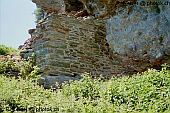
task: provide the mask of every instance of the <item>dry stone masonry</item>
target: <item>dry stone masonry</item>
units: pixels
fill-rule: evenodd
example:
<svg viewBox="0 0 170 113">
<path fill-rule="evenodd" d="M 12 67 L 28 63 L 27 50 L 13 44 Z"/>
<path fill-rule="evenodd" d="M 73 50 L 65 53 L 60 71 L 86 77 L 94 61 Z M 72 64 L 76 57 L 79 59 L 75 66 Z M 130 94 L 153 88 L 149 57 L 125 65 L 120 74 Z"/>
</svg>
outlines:
<svg viewBox="0 0 170 113">
<path fill-rule="evenodd" d="M 119 62 L 113 62 L 114 58 L 113 59 L 112 53 L 106 40 L 104 37 L 106 38 L 105 23 L 101 21 L 93 21 L 93 18 L 77 20 L 76 18 L 72 17 L 61 16 L 56 14 L 51 14 L 47 21 L 38 26 L 32 36 L 33 37 L 39 36 L 32 42 L 32 47 L 37 57 L 37 63 L 40 68 L 41 66 L 41 71 L 46 75 L 56 76 L 63 75 L 70 76 L 74 76 L 79 75 L 84 72 L 88 72 L 94 75 L 98 75 L 102 74 L 105 75 L 109 75 L 118 73 L 118 68 L 115 64 Z"/>
<path fill-rule="evenodd" d="M 153 6 L 127 5 L 127 2 L 141 2 L 141 0 L 69 0 L 31 0 L 39 7 L 43 9 L 46 13 L 44 20 L 36 25 L 36 29 L 31 29 L 28 31 L 31 36 L 31 38 L 26 41 L 24 45 L 19 48 L 23 50 L 20 54 L 23 58 L 28 58 L 33 52 L 36 56 L 36 62 L 42 73 L 42 77 L 39 82 L 41 84 L 46 88 L 55 87 L 55 82 L 62 82 L 70 80 L 77 80 L 81 78 L 78 76 L 85 72 L 91 73 L 92 76 L 97 76 L 104 75 L 106 78 L 114 75 L 131 74 L 144 71 L 153 67 L 159 69 L 162 63 L 166 63 L 170 64 L 170 5 L 164 6 L 159 5 Z"/>
</svg>

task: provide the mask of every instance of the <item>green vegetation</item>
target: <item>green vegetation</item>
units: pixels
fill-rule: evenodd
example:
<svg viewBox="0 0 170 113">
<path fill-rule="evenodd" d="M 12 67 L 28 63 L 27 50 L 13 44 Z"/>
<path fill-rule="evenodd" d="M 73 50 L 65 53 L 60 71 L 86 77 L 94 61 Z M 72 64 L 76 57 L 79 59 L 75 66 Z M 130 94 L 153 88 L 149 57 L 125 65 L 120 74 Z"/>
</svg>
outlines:
<svg viewBox="0 0 170 113">
<path fill-rule="evenodd" d="M 71 84 L 63 84 L 63 89 L 51 90 L 53 89 L 47 90 L 38 85 L 37 81 L 40 76 L 39 73 L 39 69 L 35 65 L 35 60 L 34 55 L 32 57 L 26 60 L 22 59 L 18 60 L 12 60 L 11 58 L 7 58 L 4 60 L 0 60 L 0 112 L 8 113 L 11 112 L 24 112 L 22 113 L 33 111 L 41 113 L 44 111 L 47 112 L 86 113 L 130 113 L 128 112 L 137 113 L 139 112 L 144 113 L 148 112 L 149 113 L 168 113 L 170 110 L 170 73 L 169 66 L 164 65 L 161 71 L 151 69 L 144 73 L 135 75 L 131 77 L 113 78 L 109 80 L 105 80 L 101 78 L 92 79 L 87 73 L 82 75 L 84 77 L 79 81 L 72 81 Z M 17 50 L 1 45 L 0 48 L 2 54 L 6 54 L 16 52 Z M 11 76 L 11 72 L 16 72 L 17 75 L 13 77 Z"/>
<path fill-rule="evenodd" d="M 41 113 L 44 111 L 48 112 L 71 113 L 132 113 L 140 113 L 138 112 L 145 113 L 156 113 L 158 112 L 163 113 L 168 113 L 170 110 L 170 71 L 166 69 L 170 67 L 165 64 L 161 71 L 151 69 L 146 72 L 131 77 L 113 78 L 110 80 L 106 81 L 101 78 L 95 79 L 90 78 L 87 74 L 81 75 L 84 77 L 79 81 L 73 81 L 70 85 L 66 84 L 63 85 L 63 89 L 53 90 L 48 90 L 41 88 L 43 87 L 38 86 L 36 81 L 31 79 L 24 79 L 19 77 L 19 79 L 12 78 L 8 78 L 4 76 L 0 76 L 0 112 L 10 112 L 8 111 L 14 112 L 14 111 L 18 112 L 20 111 L 24 113 L 29 111 L 33 111 Z M 34 70 L 30 76 L 34 76 L 34 79 L 37 74 L 37 70 Z"/>
<path fill-rule="evenodd" d="M 3 45 L 0 45 L 0 55 L 10 54 L 13 53 L 17 53 L 19 51 L 15 49 L 14 48 Z"/>
<path fill-rule="evenodd" d="M 12 60 L 12 59 L 8 57 L 4 60 L 1 60 L 0 58 L 0 74 L 8 75 L 8 73 L 13 72 L 15 72 L 19 74 L 20 76 L 21 74 L 23 78 L 30 74 L 34 69 L 35 71 L 35 59 L 34 54 L 33 56 L 27 59 L 28 60 L 22 59 L 18 60 L 20 61 L 16 60 Z"/>
<path fill-rule="evenodd" d="M 37 8 L 34 12 L 36 19 L 36 21 L 34 22 L 38 23 L 42 21 L 44 13 L 42 9 L 41 8 Z"/>
</svg>

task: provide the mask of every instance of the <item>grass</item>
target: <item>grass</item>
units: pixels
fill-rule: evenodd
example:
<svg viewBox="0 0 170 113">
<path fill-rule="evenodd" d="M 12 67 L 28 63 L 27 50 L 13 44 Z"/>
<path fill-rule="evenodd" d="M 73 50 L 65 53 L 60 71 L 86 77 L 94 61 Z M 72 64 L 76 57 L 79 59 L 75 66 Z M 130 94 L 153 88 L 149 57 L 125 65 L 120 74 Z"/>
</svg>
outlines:
<svg viewBox="0 0 170 113">
<path fill-rule="evenodd" d="M 14 112 L 18 113 L 19 111 L 24 113 L 32 111 L 41 113 L 43 112 L 75 113 L 131 113 L 129 112 L 136 113 L 140 113 L 138 112 L 145 113 L 168 113 L 170 110 L 170 71 L 166 69 L 169 67 L 166 64 L 161 71 L 151 69 L 146 72 L 131 77 L 113 78 L 107 81 L 103 80 L 102 78 L 94 79 L 90 78 L 88 74 L 82 74 L 83 78 L 79 81 L 75 81 L 70 84 L 71 85 L 65 84 L 62 89 L 54 90 L 48 90 L 44 89 L 31 79 L 24 79 L 20 77 L 19 79 L 11 78 L 6 77 L 0 74 L 0 112 L 8 113 L 9 112 Z M 36 70 L 30 74 L 35 76 Z"/>
</svg>

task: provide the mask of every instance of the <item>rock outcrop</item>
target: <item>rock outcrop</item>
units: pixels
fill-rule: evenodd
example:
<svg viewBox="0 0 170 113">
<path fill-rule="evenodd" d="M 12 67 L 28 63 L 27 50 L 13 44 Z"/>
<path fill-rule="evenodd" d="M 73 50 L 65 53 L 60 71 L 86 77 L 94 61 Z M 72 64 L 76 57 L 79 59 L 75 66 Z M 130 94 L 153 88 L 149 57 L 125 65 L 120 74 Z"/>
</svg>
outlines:
<svg viewBox="0 0 170 113">
<path fill-rule="evenodd" d="M 65 14 L 65 5 L 63 0 L 32 0 L 33 3 L 36 3 L 37 7 L 42 9 L 47 13 L 55 12 L 59 14 Z"/>
<path fill-rule="evenodd" d="M 132 59 L 141 60 L 141 63 L 135 64 L 135 66 L 140 67 L 142 63 L 142 62 L 146 62 L 146 64 L 150 63 L 154 68 L 153 63 L 153 62 L 158 61 L 157 60 L 165 57 L 170 58 L 169 54 L 170 48 L 170 14 L 170 4 L 168 5 L 154 5 L 146 6 L 147 2 L 146 0 L 146 4 L 140 5 L 139 3 L 142 1 L 138 1 L 138 6 L 136 3 L 135 6 L 126 6 L 125 8 L 118 10 L 116 15 L 112 15 L 108 20 L 107 18 L 107 35 L 106 37 L 108 42 L 114 49 L 114 53 L 125 55 Z M 167 2 L 165 1 L 160 1 L 165 3 Z M 132 60 L 132 63 L 134 63 L 134 60 Z M 160 64 L 163 63 L 162 61 Z M 142 65 L 145 66 L 147 65 Z"/>
<path fill-rule="evenodd" d="M 146 56 L 151 60 L 153 60 L 160 57 L 164 55 L 168 55 L 167 52 L 170 48 L 170 15 L 169 16 L 166 14 L 170 14 L 170 8 L 169 6 L 151 6 L 147 8 L 145 7 L 139 6 L 135 6 L 137 7 L 133 7 L 133 11 L 128 12 L 131 8 L 127 7 L 116 13 L 118 13 L 118 14 L 108 19 L 107 20 L 107 37 L 106 37 L 109 43 L 109 44 L 113 45 L 114 51 L 123 54 L 127 54 L 132 53 L 130 54 L 134 56 L 132 57 L 140 57 L 144 58 Z M 167 8 L 162 8 L 165 7 Z"/>
<path fill-rule="evenodd" d="M 90 72 L 93 76 L 102 75 L 109 77 L 113 75 L 130 74 L 141 72 L 153 67 L 159 69 L 162 63 L 166 63 L 170 64 L 170 3 L 158 0 L 153 5 L 152 1 L 130 0 L 33 0 L 36 5 L 44 10 L 47 14 L 42 22 L 37 24 L 36 29 L 28 30 L 31 35 L 30 44 L 24 44 L 29 46 L 22 55 L 26 58 L 32 53 L 34 52 L 36 56 L 36 62 L 40 69 L 43 73 L 42 84 L 51 84 L 46 87 L 54 86 L 55 80 L 58 81 L 62 76 L 68 80 L 78 76 L 84 72 Z M 58 76 L 54 79 L 49 78 L 52 76 Z M 48 83 L 44 83 L 44 81 L 48 81 Z M 165 4 L 163 6 L 160 2 Z"/>
</svg>

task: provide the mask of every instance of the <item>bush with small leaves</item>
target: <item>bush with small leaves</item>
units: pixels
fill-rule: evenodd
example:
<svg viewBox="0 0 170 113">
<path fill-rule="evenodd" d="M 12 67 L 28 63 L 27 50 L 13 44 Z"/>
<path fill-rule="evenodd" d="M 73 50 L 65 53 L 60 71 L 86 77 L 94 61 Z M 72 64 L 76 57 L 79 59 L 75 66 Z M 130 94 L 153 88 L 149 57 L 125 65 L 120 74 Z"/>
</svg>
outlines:
<svg viewBox="0 0 170 113">
<path fill-rule="evenodd" d="M 10 54 L 11 53 L 15 53 L 19 52 L 19 51 L 11 47 L 9 47 L 4 45 L 0 45 L 0 55 Z"/>
<path fill-rule="evenodd" d="M 8 58 L 7 58 L 4 60 L 0 60 L 0 74 L 4 74 L 7 75 L 14 72 L 18 73 L 18 75 L 22 76 L 24 78 L 30 74 L 31 72 L 31 71 L 35 70 L 35 58 L 33 54 L 32 57 L 27 58 L 29 59 L 21 59 L 18 61 L 19 60 L 15 60 Z"/>
<path fill-rule="evenodd" d="M 170 109 L 170 70 L 166 70 L 170 66 L 164 65 L 161 71 L 151 69 L 141 74 L 138 74 L 131 77 L 113 78 L 107 81 L 103 81 L 102 79 L 93 79 L 89 77 L 89 74 L 84 74 L 82 79 L 79 81 L 73 81 L 69 84 L 63 86 L 63 89 L 53 90 L 52 89 L 48 90 L 44 89 L 40 86 L 37 85 L 36 79 L 37 71 L 36 66 L 35 69 L 29 76 L 34 79 L 24 79 L 20 77 L 19 79 L 9 78 L 4 76 L 0 76 L 0 112 L 19 112 L 23 113 L 28 112 L 34 112 L 38 113 L 47 112 L 51 113 L 56 112 L 63 113 L 61 112 L 67 113 L 71 113 L 69 112 L 76 113 L 130 113 L 128 112 L 137 113 L 169 113 Z"/>
</svg>

